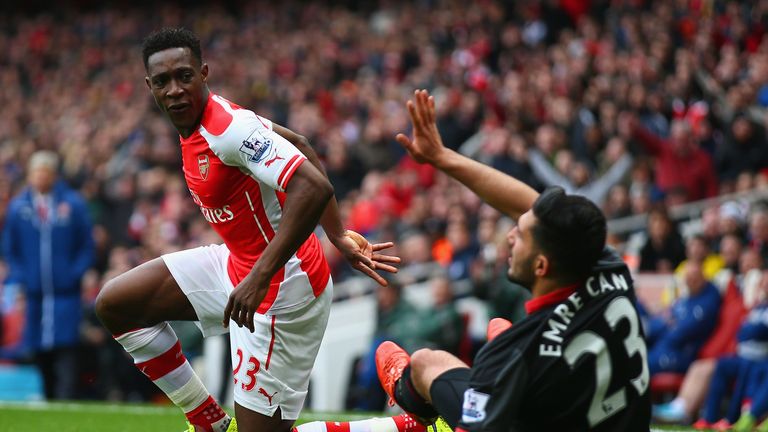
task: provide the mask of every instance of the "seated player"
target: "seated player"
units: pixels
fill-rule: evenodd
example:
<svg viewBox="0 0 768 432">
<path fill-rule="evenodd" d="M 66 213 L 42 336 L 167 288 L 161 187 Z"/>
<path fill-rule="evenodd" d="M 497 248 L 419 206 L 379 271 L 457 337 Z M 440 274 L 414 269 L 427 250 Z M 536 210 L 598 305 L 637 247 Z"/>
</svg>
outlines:
<svg viewBox="0 0 768 432">
<path fill-rule="evenodd" d="M 517 225 L 509 234 L 510 252 L 508 276 L 532 291 L 532 299 L 526 305 L 528 316 L 500 334 L 480 350 L 471 368 L 445 351 L 419 350 L 412 357 L 392 342 L 384 342 L 377 350 L 377 365 L 382 386 L 395 403 L 419 419 L 430 421 L 439 415 L 458 431 L 648 431 L 650 419 L 649 376 L 646 346 L 635 304 L 635 296 L 628 268 L 614 251 L 605 247 L 606 221 L 600 210 L 584 197 L 568 195 L 558 188 L 550 188 L 540 195 L 523 183 L 444 147 L 436 125 L 434 99 L 421 89 L 407 105 L 414 127 L 412 140 L 400 133 L 396 138 L 417 162 L 431 164 L 470 188 L 489 204 L 517 221 Z"/>
</svg>

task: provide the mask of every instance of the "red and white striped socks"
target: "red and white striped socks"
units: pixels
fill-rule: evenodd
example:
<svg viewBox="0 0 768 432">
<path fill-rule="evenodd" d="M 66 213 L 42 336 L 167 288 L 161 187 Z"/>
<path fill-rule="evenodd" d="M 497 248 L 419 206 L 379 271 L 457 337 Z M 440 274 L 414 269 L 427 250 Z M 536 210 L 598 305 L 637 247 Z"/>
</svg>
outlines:
<svg viewBox="0 0 768 432">
<path fill-rule="evenodd" d="M 424 432 L 427 428 L 415 421 L 410 415 L 404 413 L 397 416 L 386 418 L 376 418 L 350 422 L 346 422 L 320 421 L 303 424 L 293 429 L 293 432 Z"/>
<path fill-rule="evenodd" d="M 184 412 L 189 422 L 200 430 L 207 432 L 225 432 L 231 419 L 221 408 L 210 395 L 183 354 L 177 336 L 168 323 L 162 323 L 152 327 L 135 330 L 114 337 L 134 359 L 136 367 L 156 384 L 168 397 L 176 405 Z"/>
</svg>

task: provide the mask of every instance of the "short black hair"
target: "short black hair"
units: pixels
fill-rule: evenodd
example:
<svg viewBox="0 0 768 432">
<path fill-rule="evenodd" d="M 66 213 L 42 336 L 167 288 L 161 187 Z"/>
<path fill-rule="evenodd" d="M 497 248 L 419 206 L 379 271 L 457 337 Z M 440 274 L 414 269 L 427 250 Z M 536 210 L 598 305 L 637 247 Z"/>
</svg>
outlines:
<svg viewBox="0 0 768 432">
<path fill-rule="evenodd" d="M 167 27 L 158 30 L 152 33 L 143 40 L 142 45 L 142 53 L 145 69 L 148 69 L 148 58 L 155 53 L 171 48 L 185 47 L 190 49 L 195 59 L 202 65 L 202 55 L 199 38 L 191 31 L 183 27 L 173 28 Z"/>
<path fill-rule="evenodd" d="M 532 229 L 532 236 L 541 253 L 549 259 L 554 279 L 561 283 L 574 283 L 586 278 L 600 257 L 605 246 L 607 232 L 605 216 L 595 204 L 583 196 L 567 195 L 561 187 L 549 187 L 538 197 L 533 206 L 533 213 L 537 220 Z"/>
</svg>

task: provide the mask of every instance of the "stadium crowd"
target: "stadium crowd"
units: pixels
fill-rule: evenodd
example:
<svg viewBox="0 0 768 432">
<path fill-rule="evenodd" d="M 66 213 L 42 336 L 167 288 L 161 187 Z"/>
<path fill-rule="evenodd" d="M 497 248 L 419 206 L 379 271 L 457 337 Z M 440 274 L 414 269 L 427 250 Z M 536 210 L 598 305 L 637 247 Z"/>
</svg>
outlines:
<svg viewBox="0 0 768 432">
<path fill-rule="evenodd" d="M 610 220 L 648 214 L 647 225 L 610 236 L 637 271 L 678 274 L 670 310 L 648 307 L 649 334 L 660 338 L 651 350 L 655 371 L 685 372 L 714 332 L 730 291 L 743 301 L 743 316 L 763 299 L 758 276 L 768 255 L 768 211 L 765 203 L 737 199 L 706 204 L 685 232 L 669 214 L 684 204 L 733 193 L 740 197 L 768 189 L 768 1 L 545 0 L 459 2 L 438 0 L 417 2 L 345 2 L 333 6 L 320 2 L 238 2 L 190 7 L 169 3 L 150 10 L 126 6 L 78 11 L 72 7 L 32 13 L 21 11 L 0 15 L 0 98 L 0 221 L 8 218 L 9 203 L 26 185 L 27 161 L 38 150 L 54 150 L 61 158 L 60 176 L 84 197 L 93 223 L 94 262 L 80 283 L 84 308 L 80 343 L 91 360 L 108 362 L 121 354 L 89 311 L 103 282 L 154 256 L 218 240 L 189 197 L 182 177 L 177 136 L 157 110 L 145 86 L 138 48 L 141 38 L 162 25 L 186 25 L 202 37 L 204 58 L 211 64 L 210 89 L 306 136 L 324 160 L 348 228 L 380 241 L 394 240 L 404 261 L 394 292 L 378 292 L 380 315 L 376 338 L 407 337 L 403 345 L 469 350 L 452 329 L 465 325 L 459 312 L 426 312 L 430 320 L 413 320 L 418 332 L 398 330 L 398 314 L 418 314 L 397 291 L 430 282 L 437 309 L 454 308 L 454 297 L 474 296 L 489 302 L 491 315 L 519 319 L 526 293 L 505 280 L 507 221 L 454 181 L 405 157 L 393 136 L 409 127 L 404 102 L 415 88 L 429 88 L 436 97 L 439 127 L 446 145 L 540 188 L 555 183 L 597 202 Z M 2 356 L 17 361 L 28 358 L 21 336 L 21 289 L 5 283 Z M 112 376 L 110 385 L 87 385 L 110 374 L 93 364 L 85 371 L 78 397 L 127 398 L 152 392 L 130 390 L 131 380 Z M 336 282 L 344 283 L 352 274 L 328 243 L 326 249 Z M 711 357 L 733 352 L 737 341 L 734 329 L 721 350 L 712 350 Z M 706 320 L 693 311 L 702 304 L 694 298 L 702 292 L 710 296 Z"/>
</svg>

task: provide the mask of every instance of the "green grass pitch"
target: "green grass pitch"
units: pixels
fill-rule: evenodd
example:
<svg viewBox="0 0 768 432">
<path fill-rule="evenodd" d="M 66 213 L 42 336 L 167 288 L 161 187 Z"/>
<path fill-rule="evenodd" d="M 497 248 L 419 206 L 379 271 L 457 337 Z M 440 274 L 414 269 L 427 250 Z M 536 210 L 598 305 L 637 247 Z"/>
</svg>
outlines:
<svg viewBox="0 0 768 432">
<path fill-rule="evenodd" d="M 184 418 L 177 408 L 153 405 L 86 403 L 4 403 L 0 404 L 0 431 L 17 432 L 49 431 L 56 432 L 88 432 L 92 431 L 109 432 L 155 432 L 183 431 L 185 426 Z M 319 420 L 350 421 L 373 417 L 373 414 L 349 413 L 319 413 L 307 412 L 302 415 L 297 424 Z M 673 427 L 652 427 L 651 431 L 692 431 L 693 428 Z"/>
</svg>

